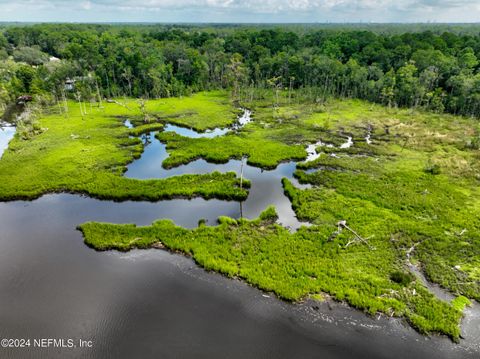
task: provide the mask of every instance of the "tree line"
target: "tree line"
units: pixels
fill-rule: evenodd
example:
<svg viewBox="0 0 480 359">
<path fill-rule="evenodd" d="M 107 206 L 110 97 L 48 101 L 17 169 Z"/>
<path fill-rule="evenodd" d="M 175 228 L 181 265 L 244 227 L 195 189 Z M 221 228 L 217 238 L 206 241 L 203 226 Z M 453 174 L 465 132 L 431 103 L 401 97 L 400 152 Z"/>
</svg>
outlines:
<svg viewBox="0 0 480 359">
<path fill-rule="evenodd" d="M 420 107 L 435 111 L 480 117 L 480 28 L 473 26 L 450 31 L 448 26 L 436 25 L 433 31 L 426 26 L 417 32 L 401 32 L 393 24 L 391 32 L 352 27 L 278 26 L 269 27 L 241 26 L 106 25 L 40 24 L 28 26 L 10 26 L 0 29 L 0 106 L 4 107 L 21 95 L 30 94 L 43 101 L 50 102 L 70 97 L 86 101 L 123 96 L 153 98 L 183 95 L 202 90 L 222 88 L 232 88 L 235 96 L 247 87 L 282 89 L 312 88 L 319 97 L 335 96 L 361 98 L 391 106 Z"/>
</svg>

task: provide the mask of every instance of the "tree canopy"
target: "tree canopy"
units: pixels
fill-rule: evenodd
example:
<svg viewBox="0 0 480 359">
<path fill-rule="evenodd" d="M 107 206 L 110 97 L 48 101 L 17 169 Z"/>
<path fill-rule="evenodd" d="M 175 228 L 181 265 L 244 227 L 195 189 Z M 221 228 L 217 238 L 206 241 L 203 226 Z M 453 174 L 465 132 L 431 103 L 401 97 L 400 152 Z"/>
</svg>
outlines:
<svg viewBox="0 0 480 359">
<path fill-rule="evenodd" d="M 308 87 L 315 88 L 325 96 L 356 97 L 392 106 L 421 107 L 434 111 L 476 116 L 480 116 L 480 41 L 479 28 L 475 26 L 425 25 L 377 25 L 372 27 L 356 25 L 333 26 L 255 26 L 221 25 L 213 26 L 40 24 L 27 26 L 8 26 L 0 29 L 0 107 L 22 94 L 39 95 L 53 100 L 71 96 L 88 100 L 98 97 L 111 97 L 124 96 L 154 98 L 182 95 L 201 90 L 220 88 L 232 88 L 235 93 L 248 86 L 263 87 L 294 88 Z M 75 81 L 75 94 L 64 91 L 66 79 Z"/>
</svg>

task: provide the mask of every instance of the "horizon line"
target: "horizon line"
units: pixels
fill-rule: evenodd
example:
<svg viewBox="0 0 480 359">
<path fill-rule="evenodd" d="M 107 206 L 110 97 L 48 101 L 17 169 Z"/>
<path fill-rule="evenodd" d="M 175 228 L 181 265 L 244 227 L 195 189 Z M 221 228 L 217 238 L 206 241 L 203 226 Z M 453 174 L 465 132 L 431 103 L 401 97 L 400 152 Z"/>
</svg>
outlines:
<svg viewBox="0 0 480 359">
<path fill-rule="evenodd" d="M 74 21 L 40 20 L 23 21 L 21 20 L 0 20 L 0 24 L 130 24 L 173 25 L 177 24 L 188 25 L 480 25 L 480 20 L 475 22 L 447 22 L 425 21 L 402 21 L 388 22 L 366 21 L 330 22 L 211 22 L 171 21 L 115 21 Z"/>
</svg>

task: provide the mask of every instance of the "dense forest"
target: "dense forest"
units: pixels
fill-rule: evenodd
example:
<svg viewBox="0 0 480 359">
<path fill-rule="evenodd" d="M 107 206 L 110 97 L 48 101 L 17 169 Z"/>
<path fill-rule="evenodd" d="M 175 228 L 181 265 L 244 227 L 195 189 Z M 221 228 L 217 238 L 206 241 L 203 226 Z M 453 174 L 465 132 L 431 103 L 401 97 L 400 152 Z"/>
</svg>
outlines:
<svg viewBox="0 0 480 359">
<path fill-rule="evenodd" d="M 361 98 L 391 106 L 420 107 L 435 111 L 480 117 L 480 29 L 474 25 L 452 29 L 447 26 L 425 26 L 414 32 L 401 31 L 400 26 L 367 27 L 313 26 L 212 26 L 39 24 L 24 26 L 4 26 L 0 28 L 0 110 L 22 95 L 32 95 L 37 102 L 50 103 L 67 98 L 88 101 L 121 96 L 152 98 L 182 95 L 205 89 L 232 88 L 235 96 L 252 87 L 269 88 L 274 90 L 304 88 L 317 100 L 330 96 Z"/>
</svg>

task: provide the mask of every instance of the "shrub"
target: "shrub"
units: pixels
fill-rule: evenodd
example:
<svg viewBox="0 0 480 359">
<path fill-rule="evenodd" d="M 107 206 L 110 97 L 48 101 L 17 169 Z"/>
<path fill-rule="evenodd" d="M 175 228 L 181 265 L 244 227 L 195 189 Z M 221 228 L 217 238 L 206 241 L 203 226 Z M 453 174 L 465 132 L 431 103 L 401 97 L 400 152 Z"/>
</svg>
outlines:
<svg viewBox="0 0 480 359">
<path fill-rule="evenodd" d="M 437 175 L 441 173 L 440 166 L 437 164 L 430 164 L 426 166 L 424 170 L 425 172 L 433 175 Z"/>
<path fill-rule="evenodd" d="M 413 281 L 414 277 L 411 273 L 408 273 L 400 271 L 396 271 L 392 273 L 391 272 L 390 279 L 393 281 L 403 286 L 407 286 L 409 284 Z"/>
</svg>

